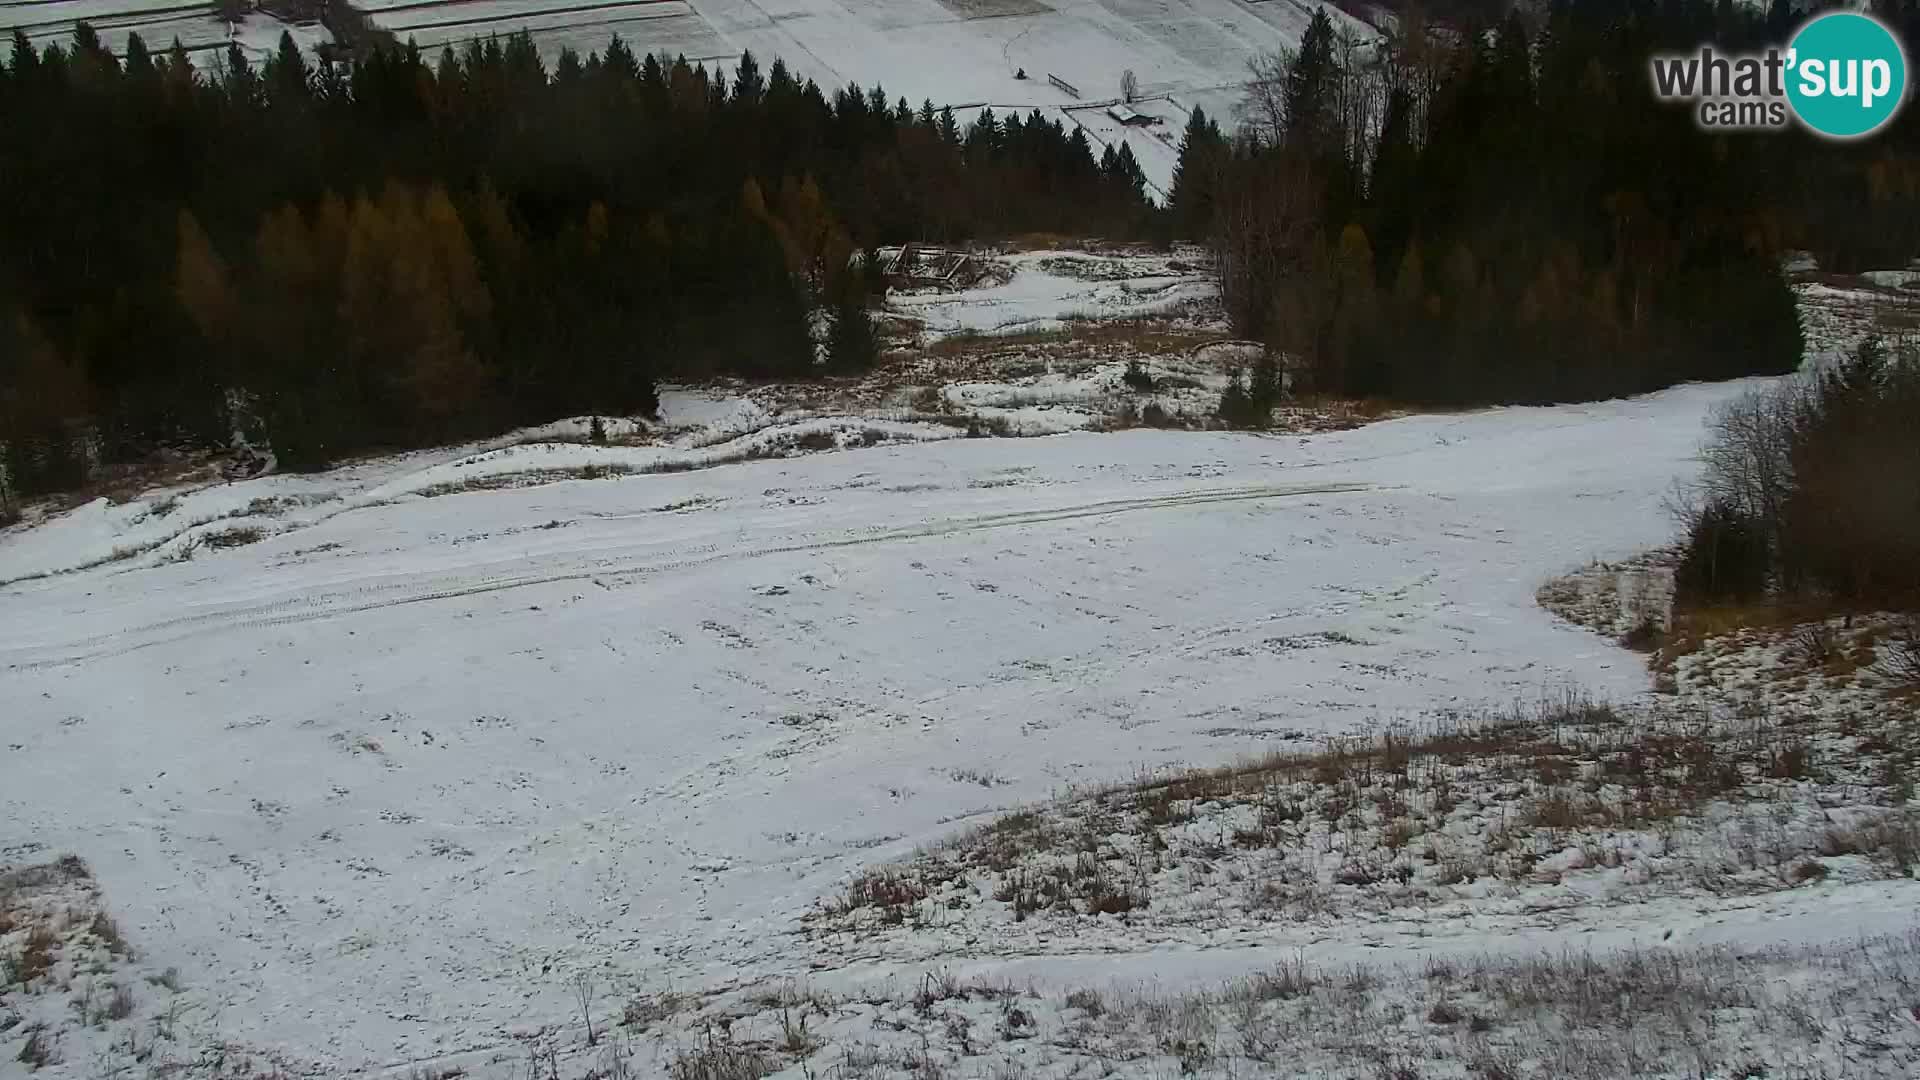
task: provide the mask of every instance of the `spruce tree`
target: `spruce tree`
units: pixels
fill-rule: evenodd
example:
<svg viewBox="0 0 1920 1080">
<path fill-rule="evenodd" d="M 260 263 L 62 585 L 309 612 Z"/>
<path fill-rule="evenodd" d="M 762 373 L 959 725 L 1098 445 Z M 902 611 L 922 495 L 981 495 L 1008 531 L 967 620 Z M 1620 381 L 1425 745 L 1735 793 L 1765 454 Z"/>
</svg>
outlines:
<svg viewBox="0 0 1920 1080">
<path fill-rule="evenodd" d="M 867 307 L 862 282 L 853 275 L 846 275 L 846 281 L 837 291 L 838 297 L 832 317 L 826 360 L 830 369 L 839 373 L 855 373 L 869 370 L 878 359 L 878 344 Z"/>
<path fill-rule="evenodd" d="M 1316 155 L 1325 153 L 1336 143 L 1338 118 L 1335 109 L 1335 84 L 1339 76 L 1333 51 L 1334 28 L 1324 8 L 1316 7 L 1298 50 L 1287 67 L 1283 96 L 1287 125 L 1286 142 Z"/>
<path fill-rule="evenodd" d="M 1172 178 L 1167 203 L 1181 235 L 1189 239 L 1202 239 L 1212 230 L 1215 192 L 1226 149 L 1221 132 L 1197 105 L 1191 112 L 1179 149 L 1179 156 Z"/>
<path fill-rule="evenodd" d="M 766 86 L 751 50 L 745 50 L 742 54 L 736 71 L 732 95 L 735 103 L 750 107 L 757 106 L 765 93 Z"/>
</svg>

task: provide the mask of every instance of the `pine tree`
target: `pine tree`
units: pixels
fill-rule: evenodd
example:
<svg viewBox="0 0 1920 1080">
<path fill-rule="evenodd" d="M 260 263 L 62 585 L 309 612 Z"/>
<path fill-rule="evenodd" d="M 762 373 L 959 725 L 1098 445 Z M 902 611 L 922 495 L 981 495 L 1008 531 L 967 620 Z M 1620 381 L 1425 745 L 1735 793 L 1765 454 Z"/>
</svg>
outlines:
<svg viewBox="0 0 1920 1080">
<path fill-rule="evenodd" d="M 1245 373 L 1237 367 L 1232 370 L 1216 410 L 1216 418 L 1233 427 L 1252 427 L 1255 417 L 1255 409 L 1251 399 Z"/>
<path fill-rule="evenodd" d="M 1130 203 L 1137 203 L 1141 197 L 1145 184 L 1144 172 L 1139 165 L 1129 143 L 1123 141 L 1115 157 L 1114 176 L 1126 189 Z"/>
<path fill-rule="evenodd" d="M 828 341 L 827 362 L 830 369 L 841 374 L 868 371 L 878 359 L 878 344 L 866 305 L 863 284 L 850 276 L 847 284 L 839 288 Z"/>
<path fill-rule="evenodd" d="M 125 68 L 129 79 L 141 88 L 141 93 L 150 92 L 147 88 L 157 75 L 149 50 L 138 32 L 129 33 L 127 40 Z"/>
<path fill-rule="evenodd" d="M 1224 139 L 1216 126 L 1197 105 L 1191 112 L 1179 149 L 1179 157 L 1172 177 L 1168 200 L 1168 205 L 1181 235 L 1189 239 L 1205 238 L 1213 228 L 1215 193 L 1226 150 Z"/>
<path fill-rule="evenodd" d="M 283 31 L 274 57 L 268 61 L 264 74 L 268 99 L 277 107 L 286 108 L 305 103 L 311 96 L 311 73 L 301 51 L 292 38 L 289 31 Z"/>
<path fill-rule="evenodd" d="M 24 87 L 32 84 L 39 64 L 39 56 L 23 29 L 15 28 L 13 32 L 10 71 L 14 79 Z"/>
<path fill-rule="evenodd" d="M 1247 386 L 1246 396 L 1251 425 L 1258 427 L 1267 427 L 1273 408 L 1280 400 L 1282 389 L 1282 382 L 1278 359 L 1273 350 L 1265 350 L 1255 362 Z"/>
<path fill-rule="evenodd" d="M 742 53 L 736 72 L 732 94 L 735 103 L 744 106 L 757 107 L 766 93 L 766 85 L 761 76 L 758 64 L 750 49 Z"/>
<path fill-rule="evenodd" d="M 1338 119 L 1335 102 L 1336 81 L 1339 77 L 1333 52 L 1334 28 L 1323 7 L 1316 7 L 1298 50 L 1287 67 L 1283 96 L 1287 128 L 1286 142 L 1317 155 L 1324 154 L 1339 145 Z"/>
</svg>

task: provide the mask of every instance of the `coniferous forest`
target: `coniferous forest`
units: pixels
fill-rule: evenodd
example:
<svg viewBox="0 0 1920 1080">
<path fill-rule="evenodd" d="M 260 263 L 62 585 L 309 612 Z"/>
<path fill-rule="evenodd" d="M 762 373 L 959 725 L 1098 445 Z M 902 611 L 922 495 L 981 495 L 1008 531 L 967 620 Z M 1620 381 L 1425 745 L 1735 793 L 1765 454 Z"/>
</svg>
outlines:
<svg viewBox="0 0 1920 1080">
<path fill-rule="evenodd" d="M 1140 172 L 1130 153 L 1093 156 L 1083 133 L 1032 117 L 981 115 L 963 130 L 949 111 L 850 86 L 829 94 L 745 55 L 728 79 L 682 62 L 637 56 L 618 40 L 586 60 L 564 53 L 550 72 L 524 35 L 427 58 L 408 48 L 378 47 L 351 68 L 310 64 L 289 40 L 258 69 L 234 48 L 209 78 L 177 48 L 158 56 L 131 37 L 122 60 L 83 25 L 71 50 L 38 49 L 18 35 L 0 77 L 0 361 L 0 438 L 17 494 L 75 487 L 98 462 L 137 460 L 158 446 L 225 446 L 236 427 L 289 468 L 316 467 L 355 451 L 423 445 L 572 414 L 650 412 L 657 377 L 795 377 L 848 367 L 873 351 L 851 326 L 836 334 L 827 369 L 816 368 L 811 311 L 863 312 L 869 284 L 855 255 L 864 246 L 900 240 L 954 241 L 1037 230 L 1130 237 L 1149 220 Z"/>
<path fill-rule="evenodd" d="M 564 53 L 550 71 L 524 35 L 435 55 L 376 41 L 350 67 L 309 61 L 291 43 L 256 67 L 237 48 L 199 72 L 178 47 L 156 54 L 135 36 L 116 50 L 82 25 L 71 48 L 40 48 L 16 34 L 0 78 L 0 444 L 15 495 L 72 489 L 103 463 L 138 461 L 160 447 L 271 446 L 283 468 L 317 467 L 355 452 L 425 445 L 580 413 L 650 411 L 659 378 L 797 378 L 856 370 L 876 353 L 863 313 L 876 286 L 856 253 L 882 243 L 986 240 L 1028 232 L 1211 244 L 1234 329 L 1293 358 L 1312 390 L 1434 403 L 1571 400 L 1648 390 L 1680 381 L 1792 369 L 1802 344 L 1781 254 L 1809 247 L 1832 269 L 1899 264 L 1920 250 L 1920 115 L 1908 108 L 1894 130 L 1849 146 L 1789 133 L 1701 134 L 1687 111 L 1651 99 L 1647 54 L 1713 40 L 1732 50 L 1784 39 L 1800 15 L 1783 2 L 1764 12 L 1721 0 L 1558 0 L 1500 21 L 1428 27 L 1409 14 L 1391 46 L 1361 51 L 1320 15 L 1298 51 L 1261 66 L 1239 118 L 1192 117 L 1167 208 L 1152 206 L 1131 153 L 1093 154 L 1085 135 L 1031 113 L 958 123 L 950 110 L 852 86 L 828 92 L 745 55 L 728 76 L 634 52 L 617 39 L 587 59 Z M 830 312 L 834 328 L 817 347 L 813 313 Z M 1909 0 L 1894 17 L 1920 30 Z"/>
<path fill-rule="evenodd" d="M 1385 54 L 1362 48 L 1317 16 L 1297 52 L 1257 70 L 1239 130 L 1196 115 L 1187 130 L 1171 200 L 1178 232 L 1211 239 L 1228 310 L 1237 329 L 1292 356 L 1315 391 L 1443 404 L 1561 401 L 1641 392 L 1684 381 L 1793 370 L 1803 349 L 1792 294 L 1780 270 L 1785 251 L 1809 249 L 1829 271 L 1903 266 L 1920 251 L 1920 111 L 1907 107 L 1891 128 L 1855 144 L 1832 143 L 1798 130 L 1705 134 L 1686 106 L 1658 102 L 1649 90 L 1648 57 L 1658 51 L 1746 51 L 1786 42 L 1808 11 L 1780 0 L 1763 9 L 1721 0 L 1554 0 L 1497 18 L 1425 27 L 1411 11 Z M 1920 41 L 1920 3 L 1883 1 L 1880 14 Z"/>
</svg>

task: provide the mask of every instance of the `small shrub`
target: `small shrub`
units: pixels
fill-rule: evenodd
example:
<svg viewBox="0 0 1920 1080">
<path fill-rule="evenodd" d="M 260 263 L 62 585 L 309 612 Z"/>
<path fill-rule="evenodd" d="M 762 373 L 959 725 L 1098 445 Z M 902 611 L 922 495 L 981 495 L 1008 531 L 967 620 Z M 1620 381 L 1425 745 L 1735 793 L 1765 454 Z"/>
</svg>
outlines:
<svg viewBox="0 0 1920 1080">
<path fill-rule="evenodd" d="M 1155 389 L 1155 380 L 1145 369 L 1138 359 L 1129 361 L 1121 379 L 1124 385 L 1136 393 L 1149 393 Z"/>
<path fill-rule="evenodd" d="M 1533 824 L 1547 828 L 1576 828 L 1582 823 L 1582 816 L 1578 808 L 1565 793 L 1553 792 L 1534 801 L 1531 817 Z"/>
<path fill-rule="evenodd" d="M 779 1066 L 774 1059 L 754 1048 L 710 1040 L 704 1047 L 679 1052 L 669 1064 L 668 1075 L 672 1080 L 759 1080 L 777 1070 Z"/>
<path fill-rule="evenodd" d="M 257 543 L 265 537 L 264 531 L 254 527 L 238 527 L 208 534 L 204 538 L 204 542 L 207 547 L 214 549 L 225 549 Z"/>
<path fill-rule="evenodd" d="M 1216 410 L 1216 417 L 1227 426 L 1238 428 L 1265 428 L 1270 417 L 1270 411 L 1261 405 L 1250 390 L 1243 372 L 1237 369 L 1231 375 L 1228 385 L 1223 391 Z"/>
<path fill-rule="evenodd" d="M 591 418 L 588 437 L 590 442 L 596 444 L 602 444 L 606 442 L 607 434 L 604 422 L 598 415 Z"/>
<path fill-rule="evenodd" d="M 1078 1009 L 1091 1018 L 1098 1018 L 1106 1012 L 1104 1000 L 1098 991 L 1082 989 L 1070 992 L 1066 997 L 1065 1003 L 1068 1008 Z"/>
<path fill-rule="evenodd" d="M 1419 830 L 1410 819 L 1401 818 L 1392 822 L 1385 831 L 1382 838 L 1382 843 L 1387 849 L 1396 851 L 1402 848 L 1416 836 Z"/>
<path fill-rule="evenodd" d="M 173 993 L 179 992 L 181 984 L 178 968 L 170 967 L 157 975 L 148 976 L 148 982 L 152 985 L 159 986 Z"/>
<path fill-rule="evenodd" d="M 53 951 L 58 939 L 46 924 L 38 924 L 31 929 L 19 953 L 8 961 L 7 982 L 27 985 L 50 971 L 54 961 Z"/>
<path fill-rule="evenodd" d="M 1881 649 L 1880 666 L 1885 674 L 1899 683 L 1909 686 L 1920 686 L 1920 617 L 1908 616 L 1889 637 Z"/>
<path fill-rule="evenodd" d="M 1822 880 L 1828 876 L 1829 872 L 1828 868 L 1822 863 L 1809 859 L 1796 864 L 1791 872 L 1791 877 L 1794 882 L 1799 883 Z"/>
<path fill-rule="evenodd" d="M 89 933 L 102 943 L 114 955 L 124 955 L 127 950 L 127 945 L 115 921 L 106 912 L 98 912 L 89 925 Z"/>
<path fill-rule="evenodd" d="M 1762 595 L 1768 583 L 1770 555 L 1764 530 L 1729 501 L 1714 499 L 1688 514 L 1687 534 L 1675 573 L 1675 594 L 1690 604 L 1743 603 Z"/>
<path fill-rule="evenodd" d="M 1317 973 L 1308 968 L 1302 956 L 1289 961 L 1284 961 L 1272 970 L 1255 974 L 1248 981 L 1246 992 L 1252 999 L 1260 1001 L 1289 1000 L 1309 993 L 1321 980 Z"/>
<path fill-rule="evenodd" d="M 1429 1022 L 1441 1025 L 1452 1025 L 1463 1019 L 1464 1015 L 1458 1008 L 1449 1002 L 1443 1000 L 1435 1003 L 1429 1011 L 1427 1018 Z"/>
<path fill-rule="evenodd" d="M 892 908 L 911 905 L 926 898 L 927 890 L 923 884 L 900 873 L 883 871 L 863 875 L 849 885 L 842 903 L 843 910 L 849 911 L 864 907 Z"/>
<path fill-rule="evenodd" d="M 789 1007 L 783 1006 L 780 1013 L 780 1018 L 782 1033 L 781 1048 L 788 1054 L 798 1057 L 805 1057 L 819 1045 L 808 1029 L 808 1022 L 804 1009 L 796 1015 Z"/>
<path fill-rule="evenodd" d="M 1379 876 L 1372 868 L 1360 863 L 1348 863 L 1335 873 L 1333 880 L 1338 884 L 1356 887 L 1362 887 L 1376 884 L 1379 880 Z"/>
<path fill-rule="evenodd" d="M 1174 417 L 1170 414 L 1157 402 L 1150 402 L 1140 411 L 1140 422 L 1146 426 L 1154 428 L 1167 428 L 1175 426 Z"/>
<path fill-rule="evenodd" d="M 1821 667 L 1833 659 L 1838 653 L 1838 635 L 1833 626 L 1824 621 L 1803 626 L 1794 632 L 1790 648 L 1792 653 L 1800 662 L 1809 667 Z"/>
<path fill-rule="evenodd" d="M 1830 858 L 1863 853 L 1868 849 L 1862 836 L 1856 830 L 1833 827 L 1826 830 L 1820 839 L 1816 849 L 1822 857 Z"/>
<path fill-rule="evenodd" d="M 16 1056 L 16 1060 L 35 1070 L 53 1064 L 56 1060 L 52 1040 L 46 1036 L 44 1030 L 37 1028 L 30 1031 L 24 1044 Z"/>
<path fill-rule="evenodd" d="M 1662 643 L 1664 635 L 1658 623 L 1650 617 L 1643 617 L 1618 639 L 1621 646 L 1637 652 L 1650 653 L 1656 651 Z"/>
<path fill-rule="evenodd" d="M 134 1012 L 134 997 L 130 987 L 122 985 L 115 985 L 105 1008 L 105 1018 L 113 1020 L 125 1019 Z"/>
<path fill-rule="evenodd" d="M 916 391 L 911 400 L 911 406 L 916 412 L 939 414 L 947 412 L 947 404 L 942 390 L 935 386 L 927 386 Z"/>
<path fill-rule="evenodd" d="M 1770 750 L 1766 775 L 1779 779 L 1803 779 L 1811 773 L 1811 749 L 1805 741 L 1792 739 Z"/>
<path fill-rule="evenodd" d="M 637 996 L 627 1001 L 623 1010 L 621 1022 L 623 1026 L 644 1029 L 676 1014 L 683 1008 L 684 1002 L 680 995 L 672 992 Z"/>
<path fill-rule="evenodd" d="M 1468 1067 L 1469 1073 L 1484 1080 L 1518 1080 L 1519 1074 L 1514 1068 L 1500 1061 L 1490 1058 L 1481 1058 L 1470 1063 Z"/>
</svg>

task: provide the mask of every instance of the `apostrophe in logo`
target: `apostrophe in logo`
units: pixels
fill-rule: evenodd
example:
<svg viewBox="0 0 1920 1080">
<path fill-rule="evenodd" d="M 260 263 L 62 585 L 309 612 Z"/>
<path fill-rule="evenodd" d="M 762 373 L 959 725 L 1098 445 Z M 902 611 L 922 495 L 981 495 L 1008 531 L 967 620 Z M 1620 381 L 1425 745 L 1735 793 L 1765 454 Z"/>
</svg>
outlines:
<svg viewBox="0 0 1920 1080">
<path fill-rule="evenodd" d="M 1840 140 L 1868 135 L 1888 123 L 1903 104 L 1907 87 L 1907 60 L 1898 39 L 1875 18 L 1851 12 L 1835 12 L 1816 17 L 1804 25 L 1790 44 L 1786 92 L 1790 105 L 1803 124 L 1816 133 Z"/>
</svg>

